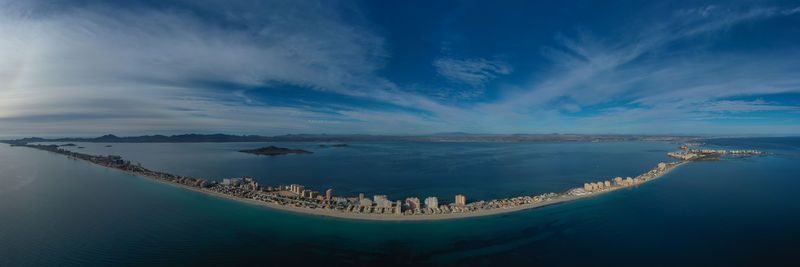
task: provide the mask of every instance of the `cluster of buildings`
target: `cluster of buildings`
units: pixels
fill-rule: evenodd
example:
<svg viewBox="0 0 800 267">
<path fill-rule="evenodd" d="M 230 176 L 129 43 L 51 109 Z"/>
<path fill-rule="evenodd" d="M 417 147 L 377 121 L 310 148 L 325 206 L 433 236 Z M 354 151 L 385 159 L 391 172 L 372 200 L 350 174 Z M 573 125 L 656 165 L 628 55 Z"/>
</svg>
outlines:
<svg viewBox="0 0 800 267">
<path fill-rule="evenodd" d="M 26 144 L 25 146 L 60 154 L 73 158 L 82 160 L 106 167 L 113 168 L 137 175 L 170 182 L 183 185 L 200 188 L 207 188 L 217 183 L 206 179 L 200 179 L 188 176 L 178 176 L 166 173 L 149 170 L 141 166 L 141 164 L 131 164 L 131 162 L 123 160 L 121 156 L 116 155 L 98 156 L 74 152 L 60 148 L 56 145 L 30 145 Z"/>
<path fill-rule="evenodd" d="M 670 157 L 677 158 L 683 160 L 688 160 L 708 158 L 716 158 L 720 156 L 727 155 L 753 155 L 766 154 L 768 153 L 756 150 L 726 150 L 704 149 L 699 149 L 692 147 L 697 146 L 706 145 L 703 143 L 685 143 L 681 145 L 681 150 L 667 153 Z"/>
<path fill-rule="evenodd" d="M 694 153 L 690 153 L 686 151 L 676 151 L 672 152 L 668 152 L 668 156 L 675 158 L 677 158 L 683 160 L 691 160 L 699 157 L 700 155 Z"/>
<path fill-rule="evenodd" d="M 724 154 L 739 155 L 754 155 L 761 154 L 765 153 L 757 150 L 724 150 L 702 149 L 689 149 L 687 150 L 689 153 L 704 154 L 719 154 L 726 155 Z"/>
<path fill-rule="evenodd" d="M 569 191 L 570 194 L 579 196 L 592 193 L 593 192 L 599 192 L 618 188 L 631 186 L 640 184 L 656 178 L 667 171 L 671 167 L 680 164 L 680 162 L 672 163 L 664 163 L 660 163 L 654 168 L 649 171 L 634 178 L 628 177 L 624 178 L 620 177 L 616 177 L 611 180 L 602 181 L 596 182 L 584 183 L 583 188 L 576 188 Z"/>
</svg>

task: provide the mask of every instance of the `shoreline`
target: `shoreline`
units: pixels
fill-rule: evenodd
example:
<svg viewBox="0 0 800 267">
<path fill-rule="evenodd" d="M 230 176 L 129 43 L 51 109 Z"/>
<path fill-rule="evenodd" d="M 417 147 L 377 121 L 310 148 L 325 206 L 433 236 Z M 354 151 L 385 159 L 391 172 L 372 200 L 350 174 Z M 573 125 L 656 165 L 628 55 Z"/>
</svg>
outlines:
<svg viewBox="0 0 800 267">
<path fill-rule="evenodd" d="M 593 197 L 616 191 L 620 189 L 635 187 L 643 183 L 626 186 L 609 188 L 601 191 L 593 192 L 581 195 L 561 195 L 555 199 L 550 199 L 538 202 L 503 208 L 497 208 L 489 210 L 482 210 L 470 212 L 439 214 L 403 215 L 389 214 L 378 214 L 348 213 L 335 210 L 316 209 L 297 207 L 286 205 L 282 205 L 224 194 L 210 190 L 167 181 L 141 175 L 109 166 L 105 166 L 83 159 L 72 157 L 67 157 L 94 165 L 122 172 L 140 178 L 150 180 L 184 189 L 206 194 L 212 196 L 272 209 L 308 215 L 352 220 L 397 222 L 402 221 L 425 221 L 448 220 L 497 215 L 544 207 L 576 200 Z M 651 178 L 645 181 L 645 183 L 660 178 L 674 169 L 691 161 L 681 161 L 674 163 Z"/>
</svg>

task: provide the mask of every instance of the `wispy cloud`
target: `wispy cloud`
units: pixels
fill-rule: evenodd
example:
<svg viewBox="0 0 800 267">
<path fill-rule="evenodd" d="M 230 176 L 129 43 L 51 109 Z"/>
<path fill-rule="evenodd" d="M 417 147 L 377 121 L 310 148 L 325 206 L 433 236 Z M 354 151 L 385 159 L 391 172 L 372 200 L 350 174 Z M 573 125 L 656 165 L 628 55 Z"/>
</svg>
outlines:
<svg viewBox="0 0 800 267">
<path fill-rule="evenodd" d="M 762 111 L 800 111 L 800 107 L 796 106 L 787 106 L 774 103 L 768 103 L 763 100 L 746 101 L 738 100 L 734 101 L 726 100 L 720 101 L 710 102 L 701 106 L 697 111 L 718 112 L 725 112 L 736 113 Z"/>
<path fill-rule="evenodd" d="M 615 105 L 617 110 L 609 113 L 601 112 L 589 115 L 587 119 L 607 122 L 597 128 L 607 128 L 624 123 L 642 122 L 644 118 L 651 119 L 660 118 L 697 111 L 710 111 L 708 105 L 719 111 L 727 109 L 743 112 L 761 110 L 791 110 L 783 107 L 754 102 L 712 102 L 726 97 L 795 92 L 800 92 L 800 81 L 788 73 L 799 74 L 800 70 L 793 57 L 785 57 L 786 53 L 796 55 L 800 51 L 792 50 L 771 53 L 767 52 L 729 54 L 708 51 L 703 47 L 707 44 L 701 41 L 691 49 L 679 52 L 670 49 L 674 44 L 709 34 L 720 32 L 745 22 L 787 15 L 778 8 L 759 8 L 737 11 L 714 7 L 704 7 L 696 9 L 678 11 L 666 22 L 642 28 L 639 32 L 626 33 L 627 38 L 619 40 L 608 40 L 597 37 L 584 30 L 578 31 L 576 37 L 572 38 L 562 35 L 556 36 L 562 46 L 543 48 L 542 53 L 553 62 L 554 66 L 550 73 L 537 76 L 536 80 L 529 85 L 508 93 L 502 101 L 481 105 L 485 111 L 500 114 L 534 114 L 544 110 L 561 110 L 572 112 L 604 105 Z M 568 117 L 560 117 L 568 122 L 572 120 Z M 533 124 L 539 124 L 534 120 L 527 120 Z M 629 109 L 625 105 L 635 105 Z"/>
<path fill-rule="evenodd" d="M 481 87 L 491 80 L 499 75 L 503 75 L 510 74 L 514 69 L 508 64 L 499 60 L 489 60 L 481 58 L 460 59 L 450 58 L 440 58 L 432 62 L 439 74 L 451 81 L 470 85 L 474 87 Z"/>
</svg>

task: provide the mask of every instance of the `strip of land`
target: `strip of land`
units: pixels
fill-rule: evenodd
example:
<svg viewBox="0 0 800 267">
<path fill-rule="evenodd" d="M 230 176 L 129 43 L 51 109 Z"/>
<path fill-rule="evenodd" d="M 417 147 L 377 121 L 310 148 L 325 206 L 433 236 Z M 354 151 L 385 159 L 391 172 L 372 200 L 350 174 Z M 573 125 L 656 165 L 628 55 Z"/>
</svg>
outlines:
<svg viewBox="0 0 800 267">
<path fill-rule="evenodd" d="M 453 219 L 492 215 L 536 208 L 599 195 L 621 189 L 635 186 L 661 177 L 679 166 L 695 160 L 704 160 L 725 155 L 753 155 L 766 153 L 753 150 L 718 150 L 696 149 L 691 146 L 702 144 L 684 144 L 679 152 L 669 152 L 670 156 L 682 160 L 677 162 L 659 163 L 649 171 L 635 177 L 618 177 L 608 180 L 584 183 L 583 187 L 573 188 L 560 193 L 548 193 L 478 201 L 467 203 L 465 195 L 457 195 L 454 202 L 440 205 L 437 197 L 428 197 L 423 201 L 415 197 L 406 198 L 404 202 L 390 200 L 384 195 L 377 195 L 370 199 L 361 194 L 357 197 L 334 196 L 333 189 L 328 189 L 324 195 L 298 184 L 261 187 L 253 178 L 226 178 L 221 182 L 149 170 L 138 164 L 134 165 L 116 155 L 98 156 L 74 152 L 61 148 L 57 145 L 14 144 L 61 154 L 76 159 L 187 189 L 225 198 L 277 209 L 308 214 L 350 219 L 390 221 L 412 221 Z"/>
</svg>

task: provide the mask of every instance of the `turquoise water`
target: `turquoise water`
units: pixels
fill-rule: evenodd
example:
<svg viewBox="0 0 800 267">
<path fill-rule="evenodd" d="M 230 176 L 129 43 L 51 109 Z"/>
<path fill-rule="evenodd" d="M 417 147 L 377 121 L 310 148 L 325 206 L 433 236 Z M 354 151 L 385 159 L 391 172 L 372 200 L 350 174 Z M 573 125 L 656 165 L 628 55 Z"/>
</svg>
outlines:
<svg viewBox="0 0 800 267">
<path fill-rule="evenodd" d="M 800 214 L 800 158 L 769 156 L 687 164 L 651 183 L 589 199 L 497 216 L 430 222 L 367 222 L 318 217 L 272 210 L 181 189 L 38 150 L 0 145 L 0 265 L 129 265 L 224 264 L 265 265 L 279 263 L 332 264 L 336 265 L 397 263 L 435 265 L 553 264 L 558 265 L 593 264 L 638 265 L 714 264 L 743 265 L 790 262 L 800 250 L 798 245 Z M 387 193 L 391 197 L 434 194 L 442 198 L 460 192 L 472 199 L 560 190 L 580 185 L 590 177 L 632 176 L 653 167 L 657 162 L 667 160 L 662 154 L 678 146 L 665 142 L 571 143 L 558 144 L 434 143 L 354 143 L 345 148 L 323 148 L 311 143 L 283 144 L 279 146 L 312 150 L 315 154 L 266 157 L 234 152 L 239 149 L 266 145 L 249 143 L 195 144 L 80 144 L 82 153 L 117 154 L 154 169 L 217 179 L 226 176 L 253 175 L 263 183 L 302 183 L 315 188 L 333 187 L 339 192 Z M 710 140 L 723 147 L 751 145 L 774 152 L 800 155 L 799 139 Z"/>
</svg>

